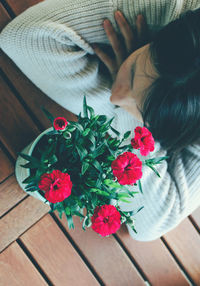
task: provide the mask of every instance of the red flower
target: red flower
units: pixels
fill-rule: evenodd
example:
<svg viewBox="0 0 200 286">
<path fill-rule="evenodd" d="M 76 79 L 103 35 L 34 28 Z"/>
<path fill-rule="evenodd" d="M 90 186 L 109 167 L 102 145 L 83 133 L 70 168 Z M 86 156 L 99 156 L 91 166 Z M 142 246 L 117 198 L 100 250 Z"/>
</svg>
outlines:
<svg viewBox="0 0 200 286">
<path fill-rule="evenodd" d="M 118 182 L 122 185 L 132 185 L 138 180 L 142 177 L 142 161 L 134 154 L 130 152 L 124 152 L 124 153 L 120 155 L 113 161 L 111 165 L 113 172 L 114 176 L 116 176 L 118 180 Z"/>
<path fill-rule="evenodd" d="M 53 125 L 55 129 L 56 130 L 64 130 L 68 124 L 67 120 L 63 117 L 58 117 L 54 119 Z"/>
<path fill-rule="evenodd" d="M 41 190 L 45 191 L 45 197 L 49 202 L 53 203 L 62 202 L 63 200 L 71 195 L 72 182 L 71 182 L 69 174 L 65 173 L 63 173 L 59 170 L 53 170 L 53 172 L 49 174 L 47 173 L 43 174 L 40 179 L 40 183 L 39 181 L 38 186 Z"/>
<path fill-rule="evenodd" d="M 154 150 L 154 143 L 155 145 L 154 139 L 151 132 L 145 127 L 138 127 L 140 126 L 136 127 L 134 131 L 135 133 L 135 137 L 131 140 L 131 144 L 134 149 L 139 149 L 140 147 L 140 151 L 141 155 L 145 156 L 149 154 L 149 152 L 150 152 Z"/>
<path fill-rule="evenodd" d="M 102 236 L 107 236 L 111 234 L 116 232 L 120 227 L 121 225 L 121 216 L 119 212 L 113 205 L 103 205 L 100 207 L 98 206 L 95 208 L 93 216 L 91 217 L 92 223 L 92 229 L 96 232 L 100 234 Z"/>
</svg>

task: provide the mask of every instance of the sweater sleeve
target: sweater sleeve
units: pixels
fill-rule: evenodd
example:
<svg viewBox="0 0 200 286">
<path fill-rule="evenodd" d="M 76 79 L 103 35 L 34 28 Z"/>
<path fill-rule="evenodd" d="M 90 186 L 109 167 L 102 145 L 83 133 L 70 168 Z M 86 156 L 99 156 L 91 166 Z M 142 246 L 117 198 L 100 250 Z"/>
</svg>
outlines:
<svg viewBox="0 0 200 286">
<path fill-rule="evenodd" d="M 159 26 L 163 26 L 178 16 L 178 15 L 184 8 L 183 4 L 184 0 L 177 1 L 159 0 L 153 0 L 150 4 L 149 0 L 66 0 L 46 0 L 29 8 L 14 19 L 4 28 L 0 35 L 0 47 L 12 60 L 19 68 L 39 89 L 56 102 L 73 113 L 78 114 L 82 109 L 83 94 L 87 95 L 87 103 L 94 108 L 96 114 L 104 114 L 110 117 L 114 116 L 114 105 L 109 101 L 110 95 L 111 79 L 106 72 L 100 72 L 100 66 L 99 59 L 94 53 L 89 43 L 96 42 L 100 44 L 110 44 L 108 40 L 102 25 L 104 19 L 108 17 L 119 34 L 119 28 L 114 19 L 114 11 L 119 10 L 123 12 L 131 27 L 135 27 L 136 16 L 140 13 L 144 15 L 149 26 L 150 30 Z M 187 9 L 194 8 L 197 4 L 197 0 L 193 0 L 190 4 L 185 4 Z"/>
<path fill-rule="evenodd" d="M 109 117 L 113 116 L 114 105 L 110 101 L 110 91 L 111 79 L 102 73 L 99 73 L 99 59 L 94 53 L 89 43 L 95 42 L 99 38 L 99 43 L 106 43 L 106 36 L 102 26 L 103 17 L 109 15 L 111 9 L 109 1 L 101 0 L 100 2 L 92 0 L 75 0 L 71 1 L 61 0 L 46 0 L 31 7 L 15 18 L 3 29 L 0 35 L 0 47 L 32 82 L 48 96 L 63 107 L 76 114 L 82 111 L 83 96 L 87 95 L 87 103 L 94 108 L 96 114 L 103 113 Z"/>
<path fill-rule="evenodd" d="M 121 209 L 125 211 L 132 211 L 136 214 L 134 215 L 135 223 L 135 227 L 137 234 L 127 225 L 129 233 L 135 240 L 144 241 L 148 241 L 155 240 L 174 228 L 196 209 L 200 206 L 200 145 L 191 145 L 178 154 L 174 161 L 168 163 L 165 159 L 161 164 L 154 166 L 160 174 L 160 179 L 148 166 L 143 166 L 142 170 L 143 174 L 141 181 L 143 191 L 143 195 L 140 192 L 138 186 L 127 186 L 130 190 L 139 192 L 135 197 L 130 200 L 130 203 L 120 203 Z M 136 120 L 133 122 L 133 117 L 123 110 L 120 107 L 116 112 L 116 116 L 114 122 L 115 126 L 120 125 L 120 131 L 122 134 L 128 130 L 131 130 L 131 134 L 130 138 L 134 138 L 134 127 L 142 124 Z M 148 156 L 141 156 L 137 150 L 133 150 L 138 156 L 142 160 L 155 157 L 168 156 L 166 150 L 161 149 L 160 143 L 156 142 L 154 151 Z M 137 210 L 142 207 L 143 205 L 145 207 L 137 213 Z M 129 138 L 124 144 L 129 143 Z"/>
</svg>

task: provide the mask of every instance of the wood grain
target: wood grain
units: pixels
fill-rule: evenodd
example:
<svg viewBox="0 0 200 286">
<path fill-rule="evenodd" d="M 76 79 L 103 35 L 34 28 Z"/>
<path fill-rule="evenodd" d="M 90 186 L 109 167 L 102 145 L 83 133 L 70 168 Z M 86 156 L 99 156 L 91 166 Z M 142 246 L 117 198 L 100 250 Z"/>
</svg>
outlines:
<svg viewBox="0 0 200 286">
<path fill-rule="evenodd" d="M 108 237 L 103 238 L 96 233 L 90 228 L 87 229 L 86 232 L 83 231 L 82 226 L 78 217 L 74 217 L 75 229 L 69 230 L 66 218 L 63 216 L 62 220 L 59 219 L 58 214 L 57 217 L 73 240 L 87 259 L 94 268 L 96 272 L 101 278 L 105 285 L 114 286 L 131 285 L 145 285 L 144 281 L 137 270 L 123 250 L 117 242 L 112 235 Z"/>
<path fill-rule="evenodd" d="M 49 206 L 48 206 L 44 204 L 40 201 L 32 197 L 28 197 L 24 200 L 0 220 L 1 239 L 0 240 L 0 251 L 1 251 L 14 241 L 23 233 L 30 227 L 35 223 L 49 211 Z"/>
<path fill-rule="evenodd" d="M 13 242 L 2 254 L 1 252 L 0 261 L 0 276 L 1 278 L 0 285 L 5 286 L 19 286 L 36 285 L 43 286 L 47 285 L 47 284 L 43 278 L 36 269 L 31 262 L 24 253 L 22 249 L 20 248 L 16 242 Z"/>
<path fill-rule="evenodd" d="M 145 274 L 148 279 L 149 283 L 155 286 L 171 286 L 178 285 L 182 286 L 186 285 L 190 285 L 186 277 L 182 273 L 177 263 L 175 262 L 170 253 L 160 239 L 148 242 L 143 242 L 134 240 L 129 234 L 127 229 L 124 224 L 116 234 L 128 252 L 138 264 L 141 268 Z"/>
<path fill-rule="evenodd" d="M 0 217 L 24 198 L 28 195 L 22 190 L 18 184 L 14 175 L 13 175 L 0 185 Z"/>
<path fill-rule="evenodd" d="M 1 3 L 0 4 L 0 32 L 8 23 L 9 21 L 10 23 L 10 18 L 7 12 Z"/>
<path fill-rule="evenodd" d="M 0 167 L 1 165 L 0 170 L 0 182 L 1 182 L 6 179 L 6 177 L 10 176 L 14 171 L 14 167 L 13 164 L 9 159 L 6 154 L 5 154 L 1 148 L 0 149 Z"/>
<path fill-rule="evenodd" d="M 22 0 L 18 1 L 14 0 L 6 0 L 7 4 L 11 7 L 12 11 L 17 15 L 21 14 L 23 12 L 30 7 L 37 4 L 38 3 L 43 1 L 39 0 Z"/>
<path fill-rule="evenodd" d="M 5 55 L 1 50 L 0 53 L 0 66 L 3 70 L 6 75 L 10 80 L 18 92 L 20 96 L 29 107 L 32 112 L 39 122 L 42 127 L 41 131 L 51 126 L 50 122 L 47 118 L 42 111 L 40 107 L 44 106 L 54 117 L 63 116 L 68 120 L 73 121 L 77 121 L 77 117 L 75 115 L 58 104 L 46 95 L 29 80 L 19 69 L 12 61 L 12 60 Z"/>
<path fill-rule="evenodd" d="M 4 81 L 0 75 L 0 88 L 1 92 L 0 97 L 0 112 L 1 116 L 0 125 L 0 139 L 14 158 L 18 157 L 17 156 L 17 152 L 21 151 L 24 147 L 34 140 L 39 133 L 39 131 L 30 117 L 26 112 L 24 108 L 13 94 L 8 86 Z"/>
<path fill-rule="evenodd" d="M 200 207 L 196 209 L 190 216 L 191 218 L 195 223 L 198 228 L 198 229 L 200 233 Z"/>
<path fill-rule="evenodd" d="M 24 234 L 20 238 L 27 248 L 31 253 L 50 280 L 54 285 L 59 286 L 68 285 L 72 286 L 83 285 L 91 286 L 100 285 L 96 279 L 65 236 L 61 231 L 49 214 L 48 214 Z"/>
<path fill-rule="evenodd" d="M 175 255 L 194 282 L 196 286 L 200 286 L 200 237 L 198 233 L 191 223 L 187 217 L 185 220 L 174 229 L 163 236 L 168 245 L 172 250 Z"/>
</svg>

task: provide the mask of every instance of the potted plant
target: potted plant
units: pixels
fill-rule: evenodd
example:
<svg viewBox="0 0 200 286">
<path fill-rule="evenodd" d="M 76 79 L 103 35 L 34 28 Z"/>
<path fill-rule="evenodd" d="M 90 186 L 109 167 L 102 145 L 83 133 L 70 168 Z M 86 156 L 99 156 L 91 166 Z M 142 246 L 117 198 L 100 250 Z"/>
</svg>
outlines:
<svg viewBox="0 0 200 286">
<path fill-rule="evenodd" d="M 134 215 L 143 208 L 143 206 L 138 210 L 125 212 L 120 209 L 120 202 L 130 202 L 128 198 L 133 198 L 137 192 L 129 189 L 127 185 L 138 185 L 141 192 L 142 164 L 147 165 L 159 175 L 153 165 L 157 164 L 168 157 L 152 158 L 142 162 L 133 151 L 135 149 L 140 149 L 140 154 L 145 155 L 154 150 L 154 141 L 150 132 L 147 128 L 138 126 L 135 130 L 135 135 L 130 144 L 122 144 L 130 137 L 131 131 L 126 132 L 119 140 L 119 132 L 112 127 L 111 124 L 114 118 L 110 119 L 103 115 L 95 115 L 93 109 L 87 105 L 85 96 L 84 98 L 83 107 L 83 116 L 79 113 L 78 122 L 68 121 L 63 117 L 54 118 L 46 109 L 42 108 L 44 112 L 51 122 L 52 126 L 43 132 L 32 142 L 20 152 L 16 162 L 15 172 L 18 183 L 27 193 L 41 200 L 45 203 L 49 204 L 52 212 L 57 210 L 61 219 L 64 212 L 68 222 L 69 229 L 74 228 L 73 219 L 74 215 L 79 216 L 82 223 L 82 228 L 90 227 L 101 236 L 107 236 L 117 231 L 124 222 L 129 225 L 136 232 L 134 225 Z M 115 138 L 111 137 L 107 132 L 111 129 L 117 136 Z M 83 214 L 85 209 L 86 215 Z"/>
</svg>

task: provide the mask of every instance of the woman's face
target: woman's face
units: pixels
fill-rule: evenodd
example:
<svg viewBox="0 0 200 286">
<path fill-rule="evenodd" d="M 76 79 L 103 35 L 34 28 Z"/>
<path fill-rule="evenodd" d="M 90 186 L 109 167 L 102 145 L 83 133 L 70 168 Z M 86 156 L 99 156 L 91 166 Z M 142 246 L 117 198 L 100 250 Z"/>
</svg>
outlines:
<svg viewBox="0 0 200 286">
<path fill-rule="evenodd" d="M 126 110 L 139 120 L 143 122 L 141 114 L 139 110 L 142 108 L 142 104 L 144 100 L 144 93 L 146 89 L 148 89 L 157 76 L 157 74 L 150 60 L 149 49 L 149 44 L 147 44 L 132 53 L 123 63 L 120 67 L 115 82 L 114 82 L 111 90 L 112 94 L 109 100 L 114 104 L 119 106 Z"/>
</svg>

